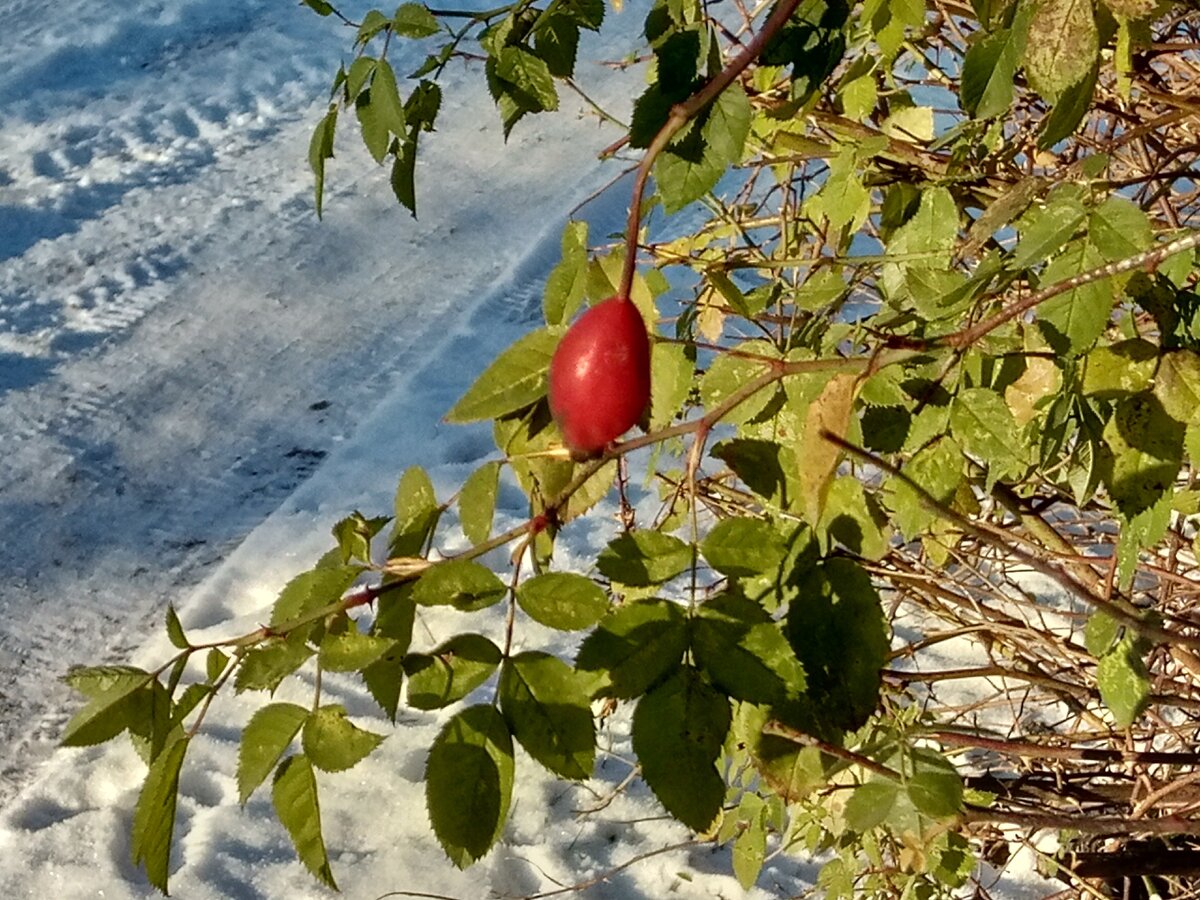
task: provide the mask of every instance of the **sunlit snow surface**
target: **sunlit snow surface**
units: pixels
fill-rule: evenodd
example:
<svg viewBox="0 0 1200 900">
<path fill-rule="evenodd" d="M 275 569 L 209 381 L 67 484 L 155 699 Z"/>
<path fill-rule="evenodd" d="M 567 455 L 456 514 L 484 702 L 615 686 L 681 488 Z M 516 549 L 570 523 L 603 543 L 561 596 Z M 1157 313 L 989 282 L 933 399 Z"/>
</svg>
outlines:
<svg viewBox="0 0 1200 900">
<path fill-rule="evenodd" d="M 160 629 L 166 603 L 174 602 L 194 641 L 251 631 L 265 618 L 280 586 L 327 548 L 329 525 L 351 510 L 386 514 L 398 474 L 411 463 L 425 464 L 445 498 L 492 448 L 487 428 L 450 428 L 439 419 L 490 358 L 538 321 L 541 281 L 555 259 L 566 212 L 617 173 L 594 160 L 614 135 L 572 111 L 520 125 L 506 147 L 478 73 L 451 73 L 438 133 L 428 136 L 418 174 L 420 221 L 404 213 L 348 126 L 330 163 L 325 222 L 314 217 L 305 148 L 351 33 L 288 2 L 165 0 L 9 0 L 0 38 L 0 511 L 0 898 L 154 897 L 130 859 L 128 831 L 145 767 L 125 740 L 82 750 L 53 749 L 75 699 L 54 680 L 68 665 L 123 661 L 154 667 L 172 653 Z M 425 752 L 446 714 L 405 712 L 394 730 L 353 678 L 326 676 L 322 695 L 389 739 L 358 768 L 320 779 L 324 829 L 333 867 L 346 897 L 371 898 L 399 889 L 458 897 L 521 896 L 578 883 L 687 838 L 637 782 L 600 811 L 587 813 L 629 774 L 628 721 L 619 714 L 604 727 L 596 777 L 575 787 L 544 777 L 522 756 L 510 824 L 498 849 L 464 874 L 448 864 L 427 827 L 422 784 Z M 184 764 L 170 886 L 178 898 L 301 898 L 326 896 L 297 861 L 264 789 L 239 808 L 235 781 L 238 729 L 267 698 L 253 695 L 220 699 Z M 805 891 L 817 868 L 793 857 L 771 863 L 748 895 L 732 880 L 728 851 L 702 846 L 649 856 L 581 893 L 596 898 L 791 896 Z M 580 567 L 604 544 L 612 522 L 611 500 L 592 521 L 563 531 L 559 564 Z M 594 238 L 619 230 L 625 196 L 613 191 L 588 207 Z M 620 58 L 640 23 L 632 8 L 601 45 L 586 46 L 584 56 Z M 415 640 L 429 646 L 462 625 L 447 613 L 427 617 Z M 520 520 L 523 499 L 511 485 L 501 490 L 498 528 Z M 571 652 L 547 633 L 525 629 L 522 646 Z M 275 698 L 307 703 L 306 684 L 289 684 Z M 581 66 L 581 81 L 600 81 L 601 70 Z M 422 58 L 411 48 L 397 70 Z"/>
</svg>

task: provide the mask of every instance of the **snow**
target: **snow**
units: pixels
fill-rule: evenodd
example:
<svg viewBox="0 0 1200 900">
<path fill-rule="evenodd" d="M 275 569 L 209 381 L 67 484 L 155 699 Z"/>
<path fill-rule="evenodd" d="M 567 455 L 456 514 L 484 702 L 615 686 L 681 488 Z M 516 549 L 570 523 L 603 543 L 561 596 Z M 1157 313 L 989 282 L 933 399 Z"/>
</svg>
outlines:
<svg viewBox="0 0 1200 900">
<path fill-rule="evenodd" d="M 315 220 L 305 151 L 349 32 L 292 5 L 273 2 L 9 0 L 0 46 L 0 360 L 0 823 L 0 896 L 7 898 L 157 897 L 130 859 L 129 823 L 146 768 L 126 740 L 78 750 L 54 747 L 76 700 L 55 680 L 68 665 L 121 661 L 154 667 L 172 653 L 160 624 L 171 601 L 194 641 L 251 631 L 265 619 L 279 588 L 329 547 L 329 526 L 351 510 L 386 514 L 397 478 L 409 464 L 426 467 L 443 499 L 493 450 L 487 428 L 444 425 L 440 418 L 492 356 L 538 322 L 542 280 L 555 261 L 564 217 L 615 175 L 594 154 L 614 138 L 588 115 L 566 112 L 519 125 L 507 145 L 477 73 L 451 72 L 438 132 L 428 137 L 418 173 L 419 221 L 401 210 L 349 127 L 328 170 L 325 221 Z M 533 895 L 604 877 L 581 893 L 590 898 L 761 898 L 801 894 L 816 878 L 817 863 L 790 856 L 771 860 L 753 891 L 743 892 L 731 875 L 729 851 L 690 841 L 638 781 L 614 794 L 631 771 L 627 713 L 605 721 L 595 777 L 581 785 L 563 784 L 521 755 L 511 819 L 499 848 L 464 873 L 446 861 L 426 821 L 422 780 L 426 750 L 447 714 L 404 711 L 393 729 L 354 678 L 327 675 L 322 694 L 345 706 L 358 725 L 390 736 L 364 763 L 346 773 L 320 776 L 323 825 L 333 868 L 345 896 L 370 898 L 403 891 L 463 898 Z M 263 789 L 240 808 L 235 779 L 239 729 L 267 697 L 222 697 L 185 762 L 171 870 L 172 894 L 184 898 L 331 897 L 300 865 Z M 563 530 L 558 563 L 582 570 L 613 528 L 614 497 L 588 521 Z M 593 238 L 620 230 L 628 192 L 617 188 L 585 206 Z M 589 58 L 620 57 L 639 17 L 632 9 Z M 425 616 L 418 641 L 432 646 L 460 625 L 451 611 Z M 511 484 L 500 492 L 498 529 L 521 521 L 525 501 Z M 535 628 L 521 640 L 567 655 L 572 647 Z M 307 702 L 302 684 L 286 684 L 274 699 Z"/>
</svg>

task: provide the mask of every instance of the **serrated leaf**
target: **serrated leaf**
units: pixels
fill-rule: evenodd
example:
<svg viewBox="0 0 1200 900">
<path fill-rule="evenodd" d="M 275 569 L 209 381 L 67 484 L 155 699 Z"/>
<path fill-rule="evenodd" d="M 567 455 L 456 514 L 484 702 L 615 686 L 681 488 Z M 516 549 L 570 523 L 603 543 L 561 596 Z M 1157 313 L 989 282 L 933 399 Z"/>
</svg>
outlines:
<svg viewBox="0 0 1200 900">
<path fill-rule="evenodd" d="M 216 681 L 224 671 L 229 661 L 228 655 L 218 648 L 212 648 L 207 655 L 205 667 L 207 680 L 211 683 Z"/>
<path fill-rule="evenodd" d="M 866 782 L 856 787 L 846 803 L 844 813 L 848 827 L 859 834 L 866 833 L 886 820 L 893 808 L 899 795 L 899 786 L 896 782 L 884 780 Z"/>
<path fill-rule="evenodd" d="M 257 788 L 275 768 L 308 717 L 310 711 L 298 705 L 289 703 L 275 703 L 262 708 L 253 715 L 243 730 L 239 750 L 237 776 L 240 804 L 244 805 Z"/>
<path fill-rule="evenodd" d="M 311 762 L 302 755 L 288 757 L 275 772 L 272 793 L 272 801 L 277 816 L 288 832 L 300 860 L 314 877 L 334 890 L 338 889 L 330 865 L 322 834 L 317 785 Z"/>
<path fill-rule="evenodd" d="M 806 674 L 807 691 L 815 706 L 837 727 L 851 729 L 861 726 L 877 706 L 881 682 L 881 671 L 888 653 L 888 635 L 880 598 L 866 572 L 850 560 L 836 558 L 823 562 L 795 577 L 794 584 L 797 599 L 790 603 L 786 618 L 788 639 Z"/>
<path fill-rule="evenodd" d="M 436 837 L 449 858 L 458 868 L 465 868 L 488 852 L 501 835 L 511 802 L 514 768 L 512 739 L 501 713 L 490 705 L 476 705 L 463 710 L 449 720 L 431 747 L 425 773 L 427 809 Z"/>
<path fill-rule="evenodd" d="M 131 836 L 131 852 L 133 864 L 144 866 L 149 881 L 164 894 L 168 893 L 169 861 L 175 821 L 180 770 L 189 745 L 189 738 L 181 738 L 175 742 L 153 762 L 148 772 L 134 812 Z"/>
<path fill-rule="evenodd" d="M 519 585 L 516 596 L 519 606 L 536 621 L 548 627 L 568 631 L 589 628 L 601 620 L 610 611 L 610 602 L 603 590 L 592 580 L 578 574 L 566 572 L 549 572 L 527 579 Z"/>
<path fill-rule="evenodd" d="M 1089 214 L 1088 239 L 1101 253 L 1107 261 L 1114 262 L 1133 256 L 1148 249 L 1153 243 L 1153 234 L 1149 219 L 1144 210 L 1128 199 L 1113 193 Z"/>
<path fill-rule="evenodd" d="M 710 827 L 720 810 L 725 796 L 725 783 L 714 764 L 730 727 L 732 717 L 728 699 L 706 684 L 694 670 L 684 668 L 640 698 L 633 717 L 632 744 L 646 782 L 667 811 L 692 830 L 703 833 Z"/>
<path fill-rule="evenodd" d="M 190 645 L 185 635 L 183 627 L 173 606 L 169 604 L 167 608 L 166 619 L 166 628 L 169 639 L 173 646 L 180 649 L 187 649 Z"/>
<path fill-rule="evenodd" d="M 918 451 L 902 469 L 901 473 L 942 504 L 951 504 L 962 478 L 963 454 L 957 442 L 947 436 Z M 893 477 L 885 485 L 888 506 L 893 510 L 895 524 L 908 539 L 917 538 L 938 519 L 937 514 L 924 506 L 920 493 L 901 478 Z"/>
<path fill-rule="evenodd" d="M 587 245 L 588 225 L 586 221 L 569 220 L 564 227 L 561 243 L 561 258 L 547 278 L 544 291 L 543 310 L 547 324 L 553 326 L 566 324 L 578 309 L 584 298 L 587 278 L 588 262 Z"/>
<path fill-rule="evenodd" d="M 1100 68 L 1098 58 L 1093 58 L 1090 70 L 1084 77 L 1067 87 L 1054 105 L 1051 111 L 1043 120 L 1036 142 L 1037 149 L 1046 150 L 1073 134 L 1092 107 L 1092 102 Z"/>
<path fill-rule="evenodd" d="M 1076 193 L 1070 190 L 1059 190 L 1052 193 L 1045 207 L 1032 207 L 1015 224 L 1021 237 L 1009 264 L 1014 269 L 1023 269 L 1045 260 L 1063 247 L 1086 220 L 1087 213 Z"/>
<path fill-rule="evenodd" d="M 1121 635 L 1123 625 L 1103 610 L 1096 610 L 1088 618 L 1084 631 L 1085 645 L 1089 653 L 1098 658 L 1106 654 Z"/>
<path fill-rule="evenodd" d="M 1024 455 L 1020 432 L 1012 412 L 999 394 L 989 388 L 970 388 L 960 392 L 951 405 L 950 423 L 953 434 L 967 452 L 993 467 L 1001 473 L 1012 473 L 1022 463 Z"/>
<path fill-rule="evenodd" d="M 595 760 L 595 736 L 589 696 L 580 674 L 559 659 L 546 653 L 531 651 L 518 654 L 505 662 L 500 674 L 499 695 L 502 711 L 515 738 L 535 760 L 552 772 L 568 779 L 584 779 L 591 775 Z"/>
<path fill-rule="evenodd" d="M 707 534 L 701 544 L 700 551 L 707 562 L 715 569 L 723 574 L 731 576 L 752 576 L 778 570 L 787 551 L 782 536 L 772 524 L 761 519 L 734 516 L 722 519 Z"/>
<path fill-rule="evenodd" d="M 1140 337 L 1094 348 L 1084 359 L 1085 368 L 1082 386 L 1085 394 L 1108 400 L 1120 399 L 1141 392 L 1150 387 L 1158 364 L 1159 354 L 1158 346 Z"/>
<path fill-rule="evenodd" d="M 273 606 L 270 621 L 271 626 L 278 626 L 316 610 L 339 599 L 364 570 L 362 566 L 320 565 L 296 576 L 285 585 Z"/>
<path fill-rule="evenodd" d="M 1158 398 L 1151 394 L 1143 393 L 1119 401 L 1112 417 L 1104 428 L 1103 437 L 1110 454 L 1106 458 L 1102 477 L 1110 494 L 1126 517 L 1130 518 L 1154 505 L 1172 485 L 1182 463 L 1184 426 L 1166 412 Z"/>
<path fill-rule="evenodd" d="M 325 705 L 310 714 L 303 727 L 302 742 L 304 753 L 314 766 L 324 771 L 335 772 L 351 768 L 371 753 L 383 741 L 385 736 L 368 731 L 353 724 L 347 716 L 345 708 L 339 705 Z"/>
<path fill-rule="evenodd" d="M 1099 52 L 1099 36 L 1093 9 L 1093 0 L 1043 0 L 1037 6 L 1030 22 L 1024 62 L 1026 74 L 1035 90 L 1053 103 L 1069 87 L 1087 76 Z"/>
<path fill-rule="evenodd" d="M 819 527 L 828 540 L 833 538 L 859 556 L 872 560 L 882 559 L 890 549 L 891 529 L 884 514 L 873 495 L 869 496 L 861 482 L 851 474 L 835 478 L 829 490 Z"/>
<path fill-rule="evenodd" d="M 1038 324 L 1051 347 L 1057 352 L 1077 357 L 1088 351 L 1108 326 L 1114 298 L 1112 285 L 1106 279 L 1077 287 L 1049 300 L 1039 307 Z M 1102 265 L 1104 261 L 1098 250 L 1089 243 L 1077 242 L 1048 264 L 1043 273 L 1043 283 L 1053 284 Z"/>
<path fill-rule="evenodd" d="M 63 680 L 89 698 L 89 702 L 74 714 L 67 724 L 60 741 L 63 746 L 87 746 L 101 743 L 115 737 L 131 725 L 136 708 L 135 695 L 155 680 L 148 672 L 130 667 L 107 666 L 72 670 Z"/>
<path fill-rule="evenodd" d="M 370 9 L 363 17 L 356 34 L 356 44 L 362 44 L 366 43 L 390 25 L 389 20 L 378 9 Z"/>
<path fill-rule="evenodd" d="M 639 587 L 661 584 L 680 574 L 690 566 L 692 561 L 692 548 L 677 537 L 652 530 L 640 530 L 621 534 L 612 540 L 598 556 L 596 562 L 597 569 L 605 576 L 618 583 Z"/>
<path fill-rule="evenodd" d="M 319 653 L 319 662 L 324 670 L 334 672 L 360 671 L 378 660 L 395 646 L 395 642 L 389 638 L 361 633 L 353 628 L 339 634 L 327 633 L 321 642 Z"/>
<path fill-rule="evenodd" d="M 425 710 L 442 708 L 463 698 L 490 678 L 502 659 L 502 652 L 492 641 L 480 634 L 459 634 L 426 654 L 411 654 L 405 658 L 404 665 L 408 678 L 408 704 L 415 708 Z"/>
<path fill-rule="evenodd" d="M 803 693 L 805 686 L 805 673 L 779 626 L 756 604 L 735 594 L 724 594 L 704 604 L 692 624 L 692 651 L 696 665 L 720 691 L 737 700 L 768 704 L 780 702 Z"/>
<path fill-rule="evenodd" d="M 375 71 L 376 59 L 370 56 L 362 55 L 354 60 L 349 69 L 345 81 L 345 95 L 347 102 L 354 102 L 367 84 L 371 74 Z"/>
<path fill-rule="evenodd" d="M 378 660 L 362 670 L 362 678 L 372 697 L 393 723 L 395 722 L 404 676 L 403 664 L 407 642 L 403 644 L 394 641 L 391 648 Z"/>
<path fill-rule="evenodd" d="M 1117 727 L 1126 728 L 1136 721 L 1148 703 L 1150 688 L 1150 678 L 1144 661 L 1135 648 L 1132 638 L 1127 637 L 1098 661 L 1096 672 L 1097 685 L 1104 703 L 1112 714 Z"/>
<path fill-rule="evenodd" d="M 402 205 L 416 218 L 415 171 L 417 151 L 417 129 L 413 129 L 407 137 L 399 142 L 390 174 L 390 185 L 397 200 Z"/>
<path fill-rule="evenodd" d="M 568 15 L 555 14 L 544 17 L 534 33 L 536 55 L 546 63 L 549 71 L 553 76 L 568 78 L 573 75 L 575 66 L 580 34 L 580 26 Z"/>
<path fill-rule="evenodd" d="M 767 837 L 764 817 L 760 815 L 751 818 L 744 829 L 735 840 L 732 852 L 732 867 L 739 884 L 744 890 L 749 891 L 756 882 L 765 860 L 767 844 Z"/>
<path fill-rule="evenodd" d="M 913 754 L 914 771 L 905 784 L 907 794 L 914 807 L 923 815 L 936 820 L 952 819 L 961 811 L 963 800 L 963 783 L 961 777 L 951 762 L 935 751 L 925 748 L 917 748 Z"/>
<path fill-rule="evenodd" d="M 776 442 L 753 439 L 734 439 L 721 442 L 714 446 L 710 454 L 725 462 L 749 489 L 776 507 L 785 507 L 790 503 L 789 486 L 791 482 L 785 471 L 785 463 L 790 464 L 793 456 Z"/>
<path fill-rule="evenodd" d="M 558 108 L 558 96 L 550 69 L 544 60 L 515 45 L 504 46 L 494 57 L 496 76 L 511 86 L 509 93 L 518 94 L 521 104 L 529 106 L 533 110 L 554 110 Z"/>
<path fill-rule="evenodd" d="M 407 2 L 401 4 L 397 9 L 391 21 L 393 31 L 400 36 L 417 39 L 431 36 L 436 34 L 441 30 L 437 20 L 423 3 Z"/>
<path fill-rule="evenodd" d="M 330 16 L 334 11 L 334 7 L 325 0 L 302 0 L 303 4 L 311 9 L 321 16 Z"/>
<path fill-rule="evenodd" d="M 694 369 L 694 363 L 684 345 L 659 341 L 651 345 L 651 408 L 649 426 L 651 432 L 668 426 L 680 411 L 692 388 Z"/>
<path fill-rule="evenodd" d="M 1175 350 L 1162 355 L 1154 380 L 1154 395 L 1158 398 L 1166 412 L 1172 418 L 1187 425 L 1200 425 L 1200 355 L 1192 350 Z"/>
<path fill-rule="evenodd" d="M 462 611 L 474 611 L 493 605 L 501 600 L 507 591 L 507 587 L 491 570 L 480 564 L 469 560 L 446 560 L 430 567 L 417 582 L 412 593 L 413 600 L 419 605 L 449 605 Z"/>
<path fill-rule="evenodd" d="M 1024 34 L 1005 29 L 977 39 L 968 49 L 963 62 L 960 87 L 960 98 L 963 108 L 974 117 L 986 119 L 1005 114 L 1012 104 L 1016 68 L 1023 50 Z"/>
<path fill-rule="evenodd" d="M 768 370 L 771 358 L 779 356 L 776 350 L 764 341 L 750 341 L 737 346 L 734 353 L 720 355 L 712 363 L 700 381 L 700 397 L 706 408 L 710 410 L 718 405 L 743 386 Z M 771 392 L 764 390 L 740 404 L 728 413 L 722 421 L 731 424 L 740 424 L 750 420 L 762 412 L 771 399 Z M 766 359 L 754 359 L 755 355 L 762 356 Z"/>
<path fill-rule="evenodd" d="M 460 518 L 464 534 L 472 544 L 479 544 L 485 541 L 490 534 L 494 514 L 500 467 L 500 462 L 489 462 L 472 472 L 463 485 L 459 497 Z"/>
<path fill-rule="evenodd" d="M 459 423 L 500 417 L 517 411 L 535 402 L 545 395 L 550 361 L 562 333 L 545 328 L 527 334 L 506 350 L 483 372 L 467 392 L 446 415 L 446 421 Z"/>
<path fill-rule="evenodd" d="M 265 690 L 272 693 L 286 677 L 295 671 L 313 655 L 313 651 L 301 640 L 280 640 L 253 648 L 245 654 L 234 679 L 236 693 L 248 690 Z"/>
<path fill-rule="evenodd" d="M 597 673 L 604 678 L 597 693 L 620 698 L 631 698 L 641 695 L 653 684 L 678 667 L 688 644 L 687 622 L 677 604 L 662 600 L 629 602 L 601 621 L 596 630 L 587 636 L 580 647 L 576 661 L 576 668 Z"/>
<path fill-rule="evenodd" d="M 421 554 L 432 530 L 436 527 L 440 512 L 432 482 L 423 468 L 419 466 L 410 466 L 403 474 L 398 484 L 394 500 L 394 515 L 393 526 L 389 541 L 389 557 L 415 557 Z"/>
<path fill-rule="evenodd" d="M 723 91 L 710 108 L 696 119 L 685 134 L 670 144 L 658 158 L 654 167 L 656 183 L 666 212 L 670 215 L 703 196 L 714 188 L 728 167 L 740 161 L 744 144 L 750 130 L 751 108 L 747 96 L 741 86 L 735 83 Z"/>
</svg>

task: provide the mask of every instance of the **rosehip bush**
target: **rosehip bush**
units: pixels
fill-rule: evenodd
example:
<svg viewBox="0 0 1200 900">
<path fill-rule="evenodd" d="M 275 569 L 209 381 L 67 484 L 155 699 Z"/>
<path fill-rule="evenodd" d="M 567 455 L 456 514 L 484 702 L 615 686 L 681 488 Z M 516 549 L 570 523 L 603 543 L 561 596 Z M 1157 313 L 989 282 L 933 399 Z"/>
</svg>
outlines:
<svg viewBox="0 0 1200 900">
<path fill-rule="evenodd" d="M 639 774 L 669 814 L 706 841 L 733 842 L 735 874 L 751 886 L 769 853 L 806 853 L 822 861 L 820 888 L 830 897 L 953 894 L 1046 834 L 1058 837 L 1058 876 L 1068 879 L 1177 878 L 1169 856 L 1200 827 L 1193 805 L 1200 623 L 1189 609 L 1196 582 L 1192 517 L 1200 511 L 1200 298 L 1197 294 L 1196 76 L 1200 18 L 1194 4 L 1079 0 L 779 1 L 764 6 L 663 0 L 635 11 L 645 23 L 626 61 L 646 75 L 625 109 L 595 110 L 624 131 L 605 151 L 636 165 L 625 234 L 614 245 L 590 244 L 586 224 L 570 221 L 545 291 L 544 322 L 487 365 L 447 419 L 491 422 L 497 452 L 444 499 L 419 467 L 405 470 L 389 515 L 336 522 L 332 550 L 283 589 L 265 626 L 215 643 L 193 644 L 172 610 L 166 626 L 178 653 L 153 672 L 123 666 L 74 669 L 67 680 L 89 699 L 66 727 L 65 744 L 93 744 L 129 731 L 150 766 L 133 820 L 133 857 L 164 892 L 177 786 L 191 740 L 228 690 L 271 692 L 303 669 L 358 674 L 383 711 L 445 710 L 425 771 L 430 825 L 452 862 L 467 867 L 502 840 L 517 768 L 514 747 L 563 780 L 592 776 L 600 708 L 628 704 Z M 459 64 L 481 68 L 505 131 L 589 88 L 574 79 L 577 57 L 613 17 L 603 0 L 525 0 L 474 13 L 409 3 L 353 21 L 326 0 L 304 0 L 316 13 L 354 26 L 353 59 L 340 69 L 309 149 L 318 213 L 336 140 L 362 139 L 403 205 L 416 212 L 418 146 L 438 120 L 443 72 Z M 311 707 L 269 702 L 244 726 L 237 778 L 243 801 L 264 786 L 312 874 L 333 886 L 318 815 L 319 773 L 352 768 L 382 741 L 318 698 Z M 564 571 L 554 549 L 561 529 L 619 490 L 621 527 L 590 564 Z M 528 520 L 498 532 L 493 518 L 500 484 L 517 485 L 528 500 Z M 570 654 L 515 649 L 530 623 L 577 636 Z M 439 605 L 460 611 L 461 632 L 419 641 L 413 624 Z M 402 80 L 388 59 L 418 41 L 426 61 Z M 470 549 L 446 551 L 457 528 Z"/>
</svg>

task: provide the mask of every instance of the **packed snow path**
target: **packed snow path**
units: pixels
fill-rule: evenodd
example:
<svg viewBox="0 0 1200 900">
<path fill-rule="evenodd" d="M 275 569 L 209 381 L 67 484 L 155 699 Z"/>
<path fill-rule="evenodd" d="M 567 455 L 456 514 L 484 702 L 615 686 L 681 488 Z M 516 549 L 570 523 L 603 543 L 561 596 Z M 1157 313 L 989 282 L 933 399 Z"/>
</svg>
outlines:
<svg viewBox="0 0 1200 900">
<path fill-rule="evenodd" d="M 462 382 L 497 350 L 496 317 L 525 321 L 538 306 L 532 287 L 557 256 L 558 229 L 568 209 L 601 182 L 594 152 L 607 141 L 594 124 L 565 113 L 517 130 L 506 148 L 477 73 L 452 76 L 437 133 L 429 137 L 418 173 L 420 221 L 399 208 L 347 120 L 330 167 L 325 222 L 315 218 L 305 152 L 333 71 L 351 44 L 351 33 L 296 6 L 265 0 L 228 4 L 166 0 L 114 3 L 18 1 L 8 6 L 0 40 L 0 348 L 0 800 L 20 784 L 57 739 L 69 697 L 54 681 L 68 664 L 118 660 L 160 622 L 166 602 L 200 579 L 297 486 L 376 403 L 440 354 Z M 443 393 L 417 410 L 435 420 L 455 398 Z M 481 341 L 450 349 L 449 334 L 477 328 Z M 391 478 L 408 463 L 397 453 Z"/>
</svg>

